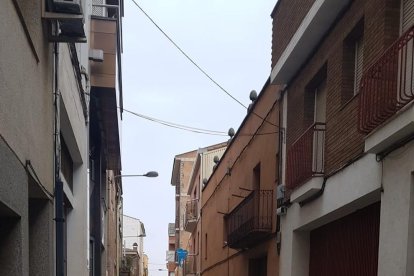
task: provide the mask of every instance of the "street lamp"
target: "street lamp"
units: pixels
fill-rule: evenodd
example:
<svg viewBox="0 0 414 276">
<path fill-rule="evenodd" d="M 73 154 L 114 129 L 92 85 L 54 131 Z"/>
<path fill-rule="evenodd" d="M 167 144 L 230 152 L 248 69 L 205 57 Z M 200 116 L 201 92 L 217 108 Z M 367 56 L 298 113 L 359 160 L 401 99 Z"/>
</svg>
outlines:
<svg viewBox="0 0 414 276">
<path fill-rule="evenodd" d="M 146 237 L 146 235 L 144 232 L 143 234 L 128 236 L 123 236 L 123 238 L 127 238 L 140 237 Z"/>
<path fill-rule="evenodd" d="M 114 178 L 129 177 L 152 177 L 150 178 L 158 177 L 158 175 L 159 175 L 157 171 L 150 171 L 144 174 L 138 175 L 115 175 Z"/>
</svg>

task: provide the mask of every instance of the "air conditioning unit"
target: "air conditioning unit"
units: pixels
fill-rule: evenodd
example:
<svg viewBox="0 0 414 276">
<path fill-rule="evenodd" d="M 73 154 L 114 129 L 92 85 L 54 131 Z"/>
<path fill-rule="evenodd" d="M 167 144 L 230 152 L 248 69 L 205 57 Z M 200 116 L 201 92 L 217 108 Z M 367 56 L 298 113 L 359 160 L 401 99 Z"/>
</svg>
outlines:
<svg viewBox="0 0 414 276">
<path fill-rule="evenodd" d="M 81 0 L 51 0 L 53 9 L 54 12 L 72 14 L 82 14 L 82 9 Z"/>
</svg>

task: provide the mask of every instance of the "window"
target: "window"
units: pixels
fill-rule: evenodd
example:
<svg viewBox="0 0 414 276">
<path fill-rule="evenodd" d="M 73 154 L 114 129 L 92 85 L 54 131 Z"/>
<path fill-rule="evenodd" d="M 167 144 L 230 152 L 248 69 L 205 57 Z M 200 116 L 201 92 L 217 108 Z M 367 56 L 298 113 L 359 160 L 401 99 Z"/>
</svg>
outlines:
<svg viewBox="0 0 414 276">
<path fill-rule="evenodd" d="M 205 260 L 207 260 L 208 246 L 208 237 L 206 232 L 205 237 L 205 250 L 204 254 L 205 256 Z"/>
<path fill-rule="evenodd" d="M 261 165 L 262 164 L 258 163 L 253 170 L 253 189 L 256 190 L 260 190 L 260 186 L 261 178 L 260 180 L 261 170 Z"/>
<path fill-rule="evenodd" d="M 265 257 L 254 259 L 249 259 L 249 265 L 248 263 L 249 270 L 248 275 L 251 276 L 266 276 L 267 274 L 267 256 L 263 256 Z"/>
<path fill-rule="evenodd" d="M 223 246 L 227 246 L 228 232 L 228 221 L 227 216 L 223 216 Z"/>
<path fill-rule="evenodd" d="M 327 66 L 328 65 L 324 64 L 307 85 L 305 89 L 304 98 L 304 114 L 305 126 L 309 126 L 316 122 L 324 123 L 326 120 L 326 86 Z"/>
<path fill-rule="evenodd" d="M 359 93 L 359 87 L 360 81 L 362 77 L 363 61 L 363 41 L 362 37 L 360 38 L 354 42 L 354 91 L 353 95 L 355 95 Z"/>
<path fill-rule="evenodd" d="M 89 266 L 90 276 L 94 276 L 95 274 L 94 263 L 95 265 L 95 245 L 94 238 L 92 237 L 90 237 L 89 246 Z"/>
<path fill-rule="evenodd" d="M 196 253 L 198 256 L 199 252 L 199 245 L 201 241 L 200 240 L 200 234 L 201 233 L 197 232 L 197 240 Z"/>
<path fill-rule="evenodd" d="M 70 154 L 69 150 L 62 135 L 60 136 L 61 146 L 61 171 L 64 177 L 66 182 L 72 191 L 73 191 L 73 161 Z"/>
<path fill-rule="evenodd" d="M 326 80 L 322 79 L 318 86 L 316 87 L 314 91 L 315 97 L 314 104 L 315 102 L 314 113 L 314 123 L 318 122 L 325 123 L 326 119 Z"/>
<path fill-rule="evenodd" d="M 364 51 L 364 41 L 363 36 L 364 26 L 364 21 L 362 18 L 357 24 L 344 41 L 343 46 L 342 76 L 343 85 L 342 86 L 342 104 L 346 103 L 356 95 L 359 93 L 360 86 L 360 82 L 362 78 L 363 69 Z"/>
</svg>

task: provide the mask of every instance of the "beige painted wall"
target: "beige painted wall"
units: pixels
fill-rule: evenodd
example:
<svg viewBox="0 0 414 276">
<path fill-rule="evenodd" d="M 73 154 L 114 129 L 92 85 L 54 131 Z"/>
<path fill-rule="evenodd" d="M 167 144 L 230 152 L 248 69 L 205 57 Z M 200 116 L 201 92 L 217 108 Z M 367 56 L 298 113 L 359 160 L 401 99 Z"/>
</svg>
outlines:
<svg viewBox="0 0 414 276">
<path fill-rule="evenodd" d="M 229 214 L 243 199 L 232 195 L 247 196 L 248 192 L 238 188 L 253 189 L 253 170 L 260 161 L 261 167 L 261 178 L 260 189 L 266 189 L 275 190 L 277 183 L 277 170 L 276 155 L 278 151 L 278 134 L 271 135 L 247 136 L 236 136 L 228 147 L 219 164 L 202 193 L 201 241 L 201 267 L 202 275 L 236 275 L 240 276 L 248 275 L 248 259 L 261 257 L 267 255 L 267 267 L 268 275 L 278 275 L 278 259 L 276 247 L 276 241 L 274 237 L 266 242 L 262 242 L 253 248 L 242 251 L 231 249 L 226 245 L 227 235 L 224 225 L 224 214 Z M 273 105 L 280 94 L 277 86 L 267 86 L 253 109 L 255 113 L 278 125 L 278 104 Z M 261 124 L 262 120 L 250 113 L 239 132 L 245 134 L 253 134 Z M 277 132 L 278 128 L 265 122 L 259 132 L 268 133 Z M 273 228 L 272 232 L 276 232 L 276 211 L 273 215 Z M 276 210 L 276 196 L 274 192 L 274 210 Z M 230 174 L 227 173 L 230 168 Z"/>
<path fill-rule="evenodd" d="M 25 33 L 21 22 L 11 1 L 2 1 L 2 7 L 0 11 L 0 34 L 3 39 L 1 44 L 0 51 L 1 62 L 0 69 L 0 134 L 19 157 L 20 161 L 24 164 L 26 160 L 30 160 L 43 185 L 51 192 L 53 191 L 53 144 L 53 112 L 52 65 L 52 53 L 51 44 L 47 43 L 43 35 L 43 29 L 40 23 L 41 14 L 40 1 L 25 1 L 22 10 L 26 23 L 34 23 L 29 25 L 29 38 Z M 35 53 L 31 49 L 27 40 L 32 40 L 35 46 Z M 35 54 L 39 57 L 39 62 L 37 62 Z"/>
</svg>

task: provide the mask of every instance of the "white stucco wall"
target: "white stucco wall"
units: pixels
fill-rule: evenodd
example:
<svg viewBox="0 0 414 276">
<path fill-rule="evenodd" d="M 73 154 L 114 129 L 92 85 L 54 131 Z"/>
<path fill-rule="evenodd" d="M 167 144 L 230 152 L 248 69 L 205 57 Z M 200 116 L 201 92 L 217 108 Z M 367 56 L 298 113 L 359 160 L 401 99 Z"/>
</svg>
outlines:
<svg viewBox="0 0 414 276">
<path fill-rule="evenodd" d="M 296 203 L 289 208 L 286 215 L 281 218 L 282 245 L 279 266 L 280 276 L 304 276 L 308 275 L 309 263 L 309 234 L 310 230 L 314 229 L 351 213 L 370 204 L 380 200 L 381 182 L 381 164 L 376 161 L 374 154 L 368 154 L 327 180 L 325 189 L 323 195 L 317 199 L 301 207 Z"/>
<path fill-rule="evenodd" d="M 390 154 L 383 160 L 384 175 L 383 173 L 383 183 L 384 191 L 381 196 L 380 245 L 379 243 L 378 275 L 380 276 L 397 275 L 395 276 L 404 275 L 405 276 L 414 275 L 414 265 L 413 261 L 414 255 L 414 185 L 413 177 L 414 167 L 414 141 Z"/>
<path fill-rule="evenodd" d="M 347 215 L 374 202 L 381 200 L 380 229 L 378 261 L 378 276 L 398 275 L 405 276 L 414 275 L 414 265 L 412 261 L 414 256 L 414 175 L 414 141 L 403 147 L 392 152 L 381 162 L 377 161 L 374 154 L 368 154 L 332 177 L 328 179 L 323 195 L 314 201 L 302 207 L 294 203 L 288 210 L 287 215 L 281 218 L 282 246 L 279 265 L 280 265 L 280 276 L 304 276 L 309 274 L 309 231 Z"/>
</svg>

